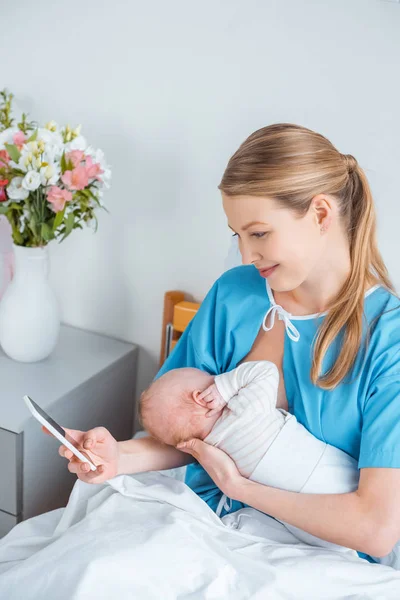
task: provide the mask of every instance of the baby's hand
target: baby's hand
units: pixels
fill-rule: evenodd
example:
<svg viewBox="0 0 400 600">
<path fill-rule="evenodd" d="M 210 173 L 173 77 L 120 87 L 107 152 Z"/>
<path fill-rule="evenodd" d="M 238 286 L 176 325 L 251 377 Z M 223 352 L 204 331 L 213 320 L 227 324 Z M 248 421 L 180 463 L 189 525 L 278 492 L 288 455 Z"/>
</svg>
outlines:
<svg viewBox="0 0 400 600">
<path fill-rule="evenodd" d="M 226 405 L 226 402 L 220 394 L 216 385 L 212 384 L 201 393 L 198 397 L 199 400 L 204 400 L 207 404 L 208 411 L 205 416 L 207 417 L 211 417 L 215 414 L 219 413 Z"/>
</svg>

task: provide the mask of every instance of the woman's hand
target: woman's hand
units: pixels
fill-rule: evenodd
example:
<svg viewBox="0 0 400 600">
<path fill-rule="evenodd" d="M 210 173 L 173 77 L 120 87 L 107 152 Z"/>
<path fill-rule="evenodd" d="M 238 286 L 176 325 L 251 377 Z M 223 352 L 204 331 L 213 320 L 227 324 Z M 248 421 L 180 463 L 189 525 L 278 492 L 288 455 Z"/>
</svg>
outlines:
<svg viewBox="0 0 400 600">
<path fill-rule="evenodd" d="M 75 473 L 79 479 L 87 483 L 101 483 L 116 476 L 118 471 L 118 464 L 119 456 L 118 443 L 108 430 L 103 427 L 97 427 L 87 432 L 63 428 L 67 434 L 77 442 L 79 450 L 86 454 L 96 467 L 96 471 L 90 471 L 89 465 L 81 461 L 65 446 L 61 445 L 59 449 L 59 454 L 69 460 L 68 469 L 71 473 Z M 42 429 L 47 435 L 52 435 L 43 425 Z"/>
<path fill-rule="evenodd" d="M 211 417 L 215 414 L 218 414 L 225 407 L 227 403 L 221 395 L 216 385 L 211 383 L 203 392 L 198 395 L 198 400 L 203 400 L 206 404 L 208 409 L 209 409 L 205 416 L 207 417 Z"/>
<path fill-rule="evenodd" d="M 230 498 L 235 500 L 238 499 L 237 495 L 242 485 L 248 480 L 241 475 L 236 466 L 235 462 L 223 451 L 198 439 L 194 439 L 179 444 L 175 447 L 183 452 L 190 454 L 200 463 L 210 476 L 219 489 Z"/>
</svg>

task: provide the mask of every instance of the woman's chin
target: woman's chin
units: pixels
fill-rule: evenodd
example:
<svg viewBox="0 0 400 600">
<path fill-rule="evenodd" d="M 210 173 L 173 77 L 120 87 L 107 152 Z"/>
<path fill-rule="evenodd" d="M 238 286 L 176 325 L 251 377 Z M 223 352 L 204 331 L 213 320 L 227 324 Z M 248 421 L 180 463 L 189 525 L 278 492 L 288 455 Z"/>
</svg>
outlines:
<svg viewBox="0 0 400 600">
<path fill-rule="evenodd" d="M 291 281 L 284 277 L 280 276 L 275 278 L 273 277 L 268 278 L 268 282 L 272 291 L 279 293 L 283 293 L 290 292 L 294 290 L 300 286 L 302 282 L 297 280 L 295 281 Z"/>
</svg>

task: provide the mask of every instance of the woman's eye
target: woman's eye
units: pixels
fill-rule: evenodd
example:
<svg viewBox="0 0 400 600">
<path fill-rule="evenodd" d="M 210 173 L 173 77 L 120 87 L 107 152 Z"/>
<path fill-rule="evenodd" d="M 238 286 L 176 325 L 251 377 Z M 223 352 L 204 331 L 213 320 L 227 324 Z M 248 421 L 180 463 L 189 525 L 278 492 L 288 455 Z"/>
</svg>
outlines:
<svg viewBox="0 0 400 600">
<path fill-rule="evenodd" d="M 236 233 L 232 234 L 232 237 L 237 237 L 238 235 L 239 234 Z"/>
<path fill-rule="evenodd" d="M 250 235 L 253 237 L 260 238 L 264 237 L 267 233 L 268 232 L 255 232 Z"/>
</svg>

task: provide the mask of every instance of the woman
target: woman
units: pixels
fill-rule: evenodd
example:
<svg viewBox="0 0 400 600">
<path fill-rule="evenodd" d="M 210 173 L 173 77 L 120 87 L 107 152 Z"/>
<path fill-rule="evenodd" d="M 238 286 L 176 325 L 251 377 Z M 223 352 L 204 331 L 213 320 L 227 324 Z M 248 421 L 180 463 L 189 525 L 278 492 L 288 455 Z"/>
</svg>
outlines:
<svg viewBox="0 0 400 600">
<path fill-rule="evenodd" d="M 116 442 L 104 427 L 85 432 L 73 432 L 101 466 L 95 474 L 85 472 L 86 466 L 76 461 L 64 446 L 59 453 L 70 460 L 68 469 L 86 482 L 99 483 L 117 474 L 170 468 L 196 461 L 188 467 L 186 482 L 216 511 L 222 492 L 232 499 L 231 512 L 248 505 L 328 541 L 357 550 L 362 557 L 387 555 L 400 537 L 400 306 L 377 246 L 374 204 L 366 177 L 353 155 L 342 155 L 325 137 L 305 128 L 290 124 L 277 124 L 255 131 L 240 147 L 229 162 L 219 187 L 228 223 L 238 241 L 244 265 L 226 272 L 213 286 L 177 346 L 158 374 L 183 366 L 194 366 L 215 374 L 231 370 L 244 360 L 271 360 L 280 370 L 278 406 L 288 410 L 316 437 L 343 450 L 358 460 L 360 472 L 359 490 L 346 494 L 298 494 L 253 483 L 242 477 L 229 457 L 223 451 L 193 439 L 178 449 L 162 446 L 152 438 Z"/>
</svg>

